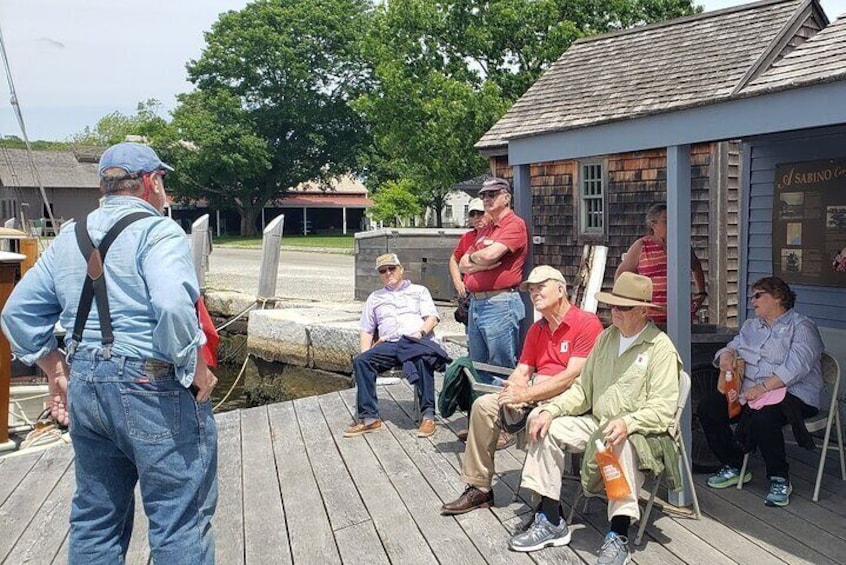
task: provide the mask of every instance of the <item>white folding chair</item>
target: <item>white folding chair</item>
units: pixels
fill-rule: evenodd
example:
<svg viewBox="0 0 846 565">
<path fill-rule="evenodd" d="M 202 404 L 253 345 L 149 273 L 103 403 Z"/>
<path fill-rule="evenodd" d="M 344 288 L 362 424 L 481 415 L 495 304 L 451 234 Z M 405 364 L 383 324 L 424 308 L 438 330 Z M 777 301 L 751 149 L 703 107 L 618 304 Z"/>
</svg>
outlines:
<svg viewBox="0 0 846 565">
<path fill-rule="evenodd" d="M 688 404 L 690 399 L 691 381 L 690 377 L 685 371 L 681 371 L 679 378 L 679 393 L 675 415 L 669 427 L 667 432 L 674 441 L 679 449 L 686 481 L 690 489 L 694 511 L 695 519 L 701 519 L 701 513 L 692 475 L 691 464 L 684 441 L 681 426 L 681 419 L 685 408 Z M 656 477 L 645 509 L 641 517 L 639 528 L 634 541 L 634 545 L 640 545 L 663 476 L 669 471 L 665 469 L 661 475 Z"/>
<path fill-rule="evenodd" d="M 822 370 L 824 382 L 824 389 L 823 399 L 827 394 L 831 395 L 828 409 L 819 411 L 815 416 L 804 420 L 806 428 L 813 433 L 824 429 L 825 431 L 816 477 L 812 500 L 817 503 L 833 426 L 835 429 L 840 462 L 842 480 L 846 481 L 846 461 L 844 455 L 842 429 L 839 411 L 839 393 L 841 372 L 837 359 L 828 352 L 824 352 L 821 358 Z M 745 476 L 750 454 L 746 453 L 744 457 L 740 477 Z M 738 490 L 742 490 L 743 482 L 739 481 L 737 485 Z M 788 424 L 784 429 L 792 430 Z"/>
</svg>

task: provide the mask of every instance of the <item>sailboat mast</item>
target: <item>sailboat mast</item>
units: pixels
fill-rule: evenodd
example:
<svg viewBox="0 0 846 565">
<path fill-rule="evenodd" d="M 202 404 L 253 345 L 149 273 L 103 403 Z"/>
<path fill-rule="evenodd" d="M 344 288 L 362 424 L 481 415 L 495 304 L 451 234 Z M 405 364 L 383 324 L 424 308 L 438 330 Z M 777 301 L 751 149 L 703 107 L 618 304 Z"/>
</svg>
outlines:
<svg viewBox="0 0 846 565">
<path fill-rule="evenodd" d="M 52 208 L 49 203 L 45 189 L 38 170 L 36 166 L 32 148 L 28 135 L 16 92 L 10 66 L 8 61 L 4 37 L 2 31 L 2 27 L 0 27 L 0 53 L 10 91 L 10 102 L 15 112 L 26 148 L 26 151 L 32 174 L 38 186 L 51 226 L 56 227 L 56 224 Z M 23 202 L 21 202 L 20 210 L 23 220 Z"/>
</svg>

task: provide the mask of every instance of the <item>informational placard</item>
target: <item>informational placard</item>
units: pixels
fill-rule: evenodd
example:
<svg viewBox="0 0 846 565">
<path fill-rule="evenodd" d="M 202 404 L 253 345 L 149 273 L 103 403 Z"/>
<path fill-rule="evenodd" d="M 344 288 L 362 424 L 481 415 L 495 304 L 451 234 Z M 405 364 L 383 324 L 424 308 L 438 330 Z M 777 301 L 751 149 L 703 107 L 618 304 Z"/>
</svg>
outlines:
<svg viewBox="0 0 846 565">
<path fill-rule="evenodd" d="M 772 242 L 774 274 L 789 283 L 846 287 L 846 157 L 835 159 L 777 165 L 776 170 L 773 218 Z"/>
</svg>

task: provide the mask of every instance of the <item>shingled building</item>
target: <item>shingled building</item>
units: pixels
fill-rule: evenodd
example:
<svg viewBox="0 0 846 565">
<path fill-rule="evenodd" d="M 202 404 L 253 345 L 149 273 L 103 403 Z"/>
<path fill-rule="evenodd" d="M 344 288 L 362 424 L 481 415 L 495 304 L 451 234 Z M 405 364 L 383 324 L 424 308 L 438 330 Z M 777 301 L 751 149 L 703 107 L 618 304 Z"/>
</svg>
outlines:
<svg viewBox="0 0 846 565">
<path fill-rule="evenodd" d="M 769 0 L 576 41 L 477 143 L 477 150 L 490 157 L 492 171 L 501 176 L 513 177 L 513 164 L 524 164 L 531 195 L 530 228 L 539 243 L 533 244 L 534 262 L 559 266 L 569 278 L 576 274 L 584 243 L 608 245 L 609 249 L 604 286 L 610 287 L 622 254 L 645 231 L 644 218 L 649 205 L 666 200 L 667 158 L 664 140 L 639 139 L 639 146 L 656 149 L 563 159 L 558 156 L 579 153 L 577 148 L 560 145 L 555 134 L 586 128 L 586 139 L 604 135 L 601 126 L 703 106 L 732 97 L 826 25 L 829 20 L 815 1 Z M 691 208 L 691 242 L 703 264 L 709 291 L 707 321 L 723 325 L 736 325 L 744 291 L 738 289 L 739 247 L 738 218 L 742 159 L 738 142 L 723 141 L 695 144 L 690 147 Z M 634 125 L 627 134 L 636 138 L 641 134 Z"/>
</svg>

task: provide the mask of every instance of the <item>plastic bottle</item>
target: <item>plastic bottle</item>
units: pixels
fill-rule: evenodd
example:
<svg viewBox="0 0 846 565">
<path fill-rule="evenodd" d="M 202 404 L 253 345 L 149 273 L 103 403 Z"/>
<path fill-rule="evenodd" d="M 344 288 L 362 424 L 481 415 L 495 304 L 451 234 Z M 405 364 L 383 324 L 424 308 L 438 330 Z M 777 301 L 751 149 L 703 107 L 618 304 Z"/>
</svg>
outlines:
<svg viewBox="0 0 846 565">
<path fill-rule="evenodd" d="M 739 401 L 739 397 L 741 388 L 741 382 L 739 378 L 736 378 L 732 371 L 726 371 L 724 381 L 724 392 L 727 401 L 729 418 L 733 418 L 740 414 L 742 407 Z M 730 392 L 735 391 L 734 400 L 732 400 Z"/>
<path fill-rule="evenodd" d="M 609 500 L 621 500 L 630 496 L 631 492 L 630 488 L 617 458 L 612 452 L 608 450 L 600 439 L 595 439 L 596 452 L 595 457 L 600 469 L 601 474 L 603 479 L 607 496 Z"/>
</svg>

